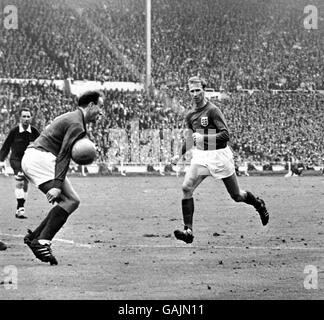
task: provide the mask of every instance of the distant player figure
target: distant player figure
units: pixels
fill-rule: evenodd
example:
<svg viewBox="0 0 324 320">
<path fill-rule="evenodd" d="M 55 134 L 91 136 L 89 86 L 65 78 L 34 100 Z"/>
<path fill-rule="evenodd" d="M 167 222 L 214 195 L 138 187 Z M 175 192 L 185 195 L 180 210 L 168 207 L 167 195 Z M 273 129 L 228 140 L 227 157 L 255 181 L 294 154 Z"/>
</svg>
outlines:
<svg viewBox="0 0 324 320">
<path fill-rule="evenodd" d="M 39 131 L 33 126 L 31 126 L 32 115 L 30 109 L 23 108 L 20 112 L 20 123 L 9 131 L 7 138 L 6 138 L 0 151 L 0 162 L 3 162 L 11 150 L 9 161 L 10 161 L 10 165 L 14 172 L 16 183 L 15 190 L 15 194 L 17 201 L 17 205 L 16 212 L 15 216 L 20 219 L 24 219 L 27 218 L 24 205 L 27 197 L 28 191 L 28 182 L 23 173 L 21 167 L 21 160 L 27 147 L 29 143 L 34 141 L 39 135 Z"/>
<path fill-rule="evenodd" d="M 103 98 L 99 92 L 95 91 L 88 91 L 80 96 L 78 100 L 78 108 L 74 111 L 63 114 L 54 119 L 52 123 L 46 127 L 39 137 L 28 147 L 22 160 L 22 168 L 27 178 L 41 190 L 46 196 L 49 203 L 55 204 L 46 217 L 34 231 L 28 230 L 28 234 L 25 236 L 24 241 L 38 259 L 44 262 L 48 262 L 52 265 L 58 262 L 52 253 L 51 246 L 51 241 L 67 220 L 69 216 L 77 209 L 80 203 L 79 197 L 66 175 L 69 168 L 71 157 L 71 150 L 74 143 L 87 135 L 86 123 L 95 122 L 97 118 L 102 112 Z"/>
<path fill-rule="evenodd" d="M 298 161 L 296 163 L 292 164 L 291 169 L 293 175 L 297 176 L 301 176 L 305 168 L 305 166 L 301 163 Z"/>
<path fill-rule="evenodd" d="M 3 251 L 7 249 L 7 245 L 3 242 L 0 240 L 0 251 Z"/>
<path fill-rule="evenodd" d="M 190 244 L 194 240 L 193 229 L 193 225 L 194 203 L 193 194 L 195 190 L 206 177 L 210 175 L 217 179 L 222 179 L 228 192 L 234 201 L 239 202 L 244 202 L 254 207 L 259 214 L 263 225 L 267 224 L 269 219 L 269 215 L 263 200 L 254 196 L 251 192 L 240 189 L 235 171 L 233 156 L 231 149 L 226 145 L 229 140 L 229 131 L 223 115 L 218 107 L 206 99 L 204 89 L 206 85 L 205 81 L 199 77 L 193 77 L 188 80 L 189 91 L 195 108 L 189 112 L 186 117 L 186 122 L 188 130 L 187 138 L 180 152 L 171 159 L 172 164 L 176 164 L 180 158 L 192 147 L 192 157 L 190 167 L 186 173 L 182 187 L 183 194 L 182 205 L 182 210 L 184 225 L 184 230 L 175 230 L 174 234 L 176 238 Z"/>
<path fill-rule="evenodd" d="M 285 174 L 286 179 L 288 177 L 292 177 L 301 176 L 305 168 L 304 164 L 302 163 L 297 159 L 296 159 L 292 156 L 290 156 L 290 158 L 288 162 L 288 171 L 286 175 Z"/>
</svg>

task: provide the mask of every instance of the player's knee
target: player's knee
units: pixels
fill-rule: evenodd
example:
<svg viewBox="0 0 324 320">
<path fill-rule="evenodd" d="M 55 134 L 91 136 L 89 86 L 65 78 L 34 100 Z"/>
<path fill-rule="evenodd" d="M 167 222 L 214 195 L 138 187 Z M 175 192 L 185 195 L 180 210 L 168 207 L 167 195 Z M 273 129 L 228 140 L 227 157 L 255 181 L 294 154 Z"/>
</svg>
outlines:
<svg viewBox="0 0 324 320">
<path fill-rule="evenodd" d="M 80 199 L 78 198 L 75 198 L 71 199 L 71 210 L 74 211 L 79 207 L 80 203 Z"/>
<path fill-rule="evenodd" d="M 23 189 L 24 187 L 24 181 L 22 180 L 16 180 L 16 188 L 19 189 Z"/>
<path fill-rule="evenodd" d="M 60 204 L 69 214 L 73 213 L 79 206 L 80 204 L 80 200 L 78 196 L 76 195 L 65 195 L 64 199 Z"/>
<path fill-rule="evenodd" d="M 182 187 L 183 194 L 186 196 L 192 195 L 193 193 L 193 187 L 191 185 L 187 184 L 183 184 Z"/>
<path fill-rule="evenodd" d="M 79 207 L 80 203 L 81 202 L 79 197 L 76 195 L 75 195 L 70 199 L 71 201 L 71 205 L 73 209 L 74 212 L 78 207 Z"/>
</svg>

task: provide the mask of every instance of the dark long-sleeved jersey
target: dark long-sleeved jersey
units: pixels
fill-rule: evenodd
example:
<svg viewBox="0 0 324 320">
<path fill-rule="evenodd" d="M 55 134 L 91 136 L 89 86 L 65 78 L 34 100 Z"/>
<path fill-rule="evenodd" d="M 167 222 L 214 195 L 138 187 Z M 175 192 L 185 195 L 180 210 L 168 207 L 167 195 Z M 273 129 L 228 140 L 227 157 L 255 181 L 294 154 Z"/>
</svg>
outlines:
<svg viewBox="0 0 324 320">
<path fill-rule="evenodd" d="M 53 187 L 61 188 L 67 172 L 71 158 L 71 150 L 75 141 L 85 136 L 86 134 L 86 125 L 83 112 L 81 109 L 77 109 L 77 110 L 63 114 L 55 118 L 51 124 L 47 126 L 41 134 L 29 147 L 47 151 L 56 156 L 55 175 Z"/>
<path fill-rule="evenodd" d="M 11 129 L 7 137 L 4 142 L 0 151 L 0 160 L 1 162 L 5 160 L 11 150 L 10 159 L 11 160 L 21 161 L 25 151 L 29 144 L 35 140 L 40 134 L 38 130 L 35 127 L 31 126 L 25 131 L 20 124 Z"/>
<path fill-rule="evenodd" d="M 204 135 L 204 142 L 203 146 L 197 146 L 198 149 L 209 150 L 221 149 L 226 147 L 229 140 L 229 131 L 224 117 L 220 109 L 215 105 L 209 101 L 200 109 L 196 109 L 192 110 L 188 113 L 186 117 L 186 121 L 187 127 L 193 131 L 194 133 L 197 132 Z"/>
</svg>

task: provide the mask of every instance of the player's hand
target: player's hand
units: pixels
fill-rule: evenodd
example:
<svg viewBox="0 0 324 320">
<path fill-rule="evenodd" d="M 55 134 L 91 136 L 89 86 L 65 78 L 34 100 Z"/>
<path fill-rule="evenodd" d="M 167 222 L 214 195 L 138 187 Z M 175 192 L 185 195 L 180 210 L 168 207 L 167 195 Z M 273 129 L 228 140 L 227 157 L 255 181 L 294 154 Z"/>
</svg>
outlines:
<svg viewBox="0 0 324 320">
<path fill-rule="evenodd" d="M 58 199 L 60 198 L 61 193 L 61 189 L 56 188 L 52 188 L 47 192 L 46 196 L 49 203 L 53 203 Z"/>
<path fill-rule="evenodd" d="M 204 142 L 204 135 L 201 134 L 197 132 L 196 132 L 192 134 L 193 142 L 194 140 L 195 145 L 198 145 Z"/>
<path fill-rule="evenodd" d="M 171 158 L 171 163 L 172 165 L 176 165 L 178 162 L 180 158 L 180 156 L 178 155 L 176 155 Z"/>
</svg>

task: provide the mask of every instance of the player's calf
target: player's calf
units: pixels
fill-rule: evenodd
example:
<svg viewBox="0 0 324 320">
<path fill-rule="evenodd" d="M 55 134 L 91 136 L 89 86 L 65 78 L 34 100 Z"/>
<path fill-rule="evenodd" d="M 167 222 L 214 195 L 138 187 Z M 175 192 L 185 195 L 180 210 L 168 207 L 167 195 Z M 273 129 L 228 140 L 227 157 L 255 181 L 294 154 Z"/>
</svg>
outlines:
<svg viewBox="0 0 324 320">
<path fill-rule="evenodd" d="M 35 235 L 33 233 L 30 229 L 27 230 L 27 234 L 24 238 L 24 242 L 29 248 L 31 243 L 35 238 Z"/>
<path fill-rule="evenodd" d="M 248 204 L 253 205 L 257 212 L 259 213 L 261 221 L 264 226 L 267 225 L 267 224 L 269 220 L 269 214 L 266 208 L 264 200 L 258 197 L 255 197 L 251 192 L 247 191 L 246 193 L 246 197 L 244 202 Z"/>
<path fill-rule="evenodd" d="M 15 217 L 19 219 L 26 219 L 27 217 L 25 213 L 25 207 L 24 209 L 25 199 L 24 182 L 24 178 L 22 173 L 20 172 L 15 176 L 16 182 L 15 194 L 17 201 L 17 205 Z"/>
<path fill-rule="evenodd" d="M 184 231 L 179 230 L 175 230 L 174 233 L 175 237 L 179 240 L 181 240 L 187 243 L 191 243 L 192 242 L 194 237 L 192 233 L 193 225 L 194 201 L 193 198 L 192 197 L 188 199 L 182 199 L 182 204 L 181 202 L 182 208 L 183 219 L 184 225 Z"/>
<path fill-rule="evenodd" d="M 236 194 L 231 194 L 231 198 L 236 202 L 241 202 L 245 201 L 245 198 L 243 193 L 240 193 Z"/>
</svg>

